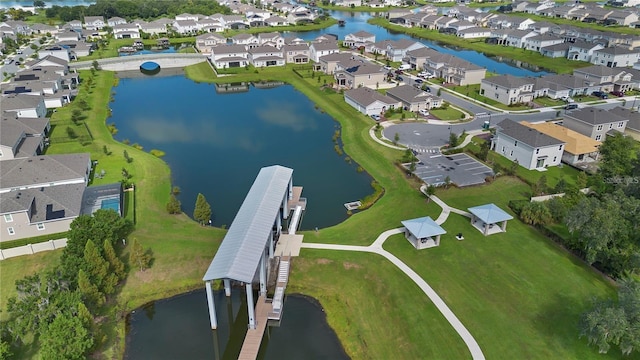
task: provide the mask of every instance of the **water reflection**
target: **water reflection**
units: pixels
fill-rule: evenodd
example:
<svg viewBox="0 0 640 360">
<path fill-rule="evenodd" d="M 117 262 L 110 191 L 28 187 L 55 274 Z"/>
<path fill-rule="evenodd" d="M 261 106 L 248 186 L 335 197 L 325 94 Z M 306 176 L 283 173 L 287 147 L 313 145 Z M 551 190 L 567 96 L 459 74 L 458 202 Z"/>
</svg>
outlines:
<svg viewBox="0 0 640 360">
<path fill-rule="evenodd" d="M 127 320 L 127 344 L 125 359 L 131 360 L 146 359 L 237 359 L 246 333 L 248 320 L 246 301 L 240 290 L 234 289 L 230 298 L 225 297 L 224 291 L 214 292 L 218 321 L 218 330 L 210 330 L 205 291 L 200 290 L 152 303 L 131 313 Z M 285 301 L 283 318 L 278 327 L 267 327 L 258 359 L 270 360 L 305 359 L 349 359 L 332 329 L 328 325 L 322 308 L 312 299 L 300 296 L 286 296 Z"/>
</svg>

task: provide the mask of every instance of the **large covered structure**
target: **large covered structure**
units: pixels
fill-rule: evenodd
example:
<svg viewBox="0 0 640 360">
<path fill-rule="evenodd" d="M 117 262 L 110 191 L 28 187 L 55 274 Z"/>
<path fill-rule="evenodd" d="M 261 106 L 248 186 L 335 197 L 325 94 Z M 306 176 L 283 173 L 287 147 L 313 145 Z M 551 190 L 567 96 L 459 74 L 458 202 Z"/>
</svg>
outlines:
<svg viewBox="0 0 640 360">
<path fill-rule="evenodd" d="M 494 204 L 490 203 L 484 205 L 468 208 L 469 213 L 471 213 L 471 224 L 486 236 L 492 234 L 503 232 L 506 232 L 507 221 L 513 219 L 511 215 L 507 213 Z"/>
<path fill-rule="evenodd" d="M 261 169 L 239 210 L 209 267 L 203 278 L 206 284 L 206 290 L 212 330 L 217 328 L 217 321 L 213 297 L 212 282 L 219 279 L 223 280 L 226 296 L 231 296 L 231 280 L 245 284 L 248 308 L 249 328 L 256 329 L 256 322 L 252 284 L 256 276 L 259 282 L 260 296 L 266 296 L 269 259 L 274 257 L 275 244 L 282 230 L 282 221 L 288 218 L 290 210 L 290 202 L 294 196 L 294 191 L 292 181 L 292 169 L 276 165 Z"/>
<path fill-rule="evenodd" d="M 447 231 L 440 227 L 431 217 L 427 216 L 425 217 L 402 221 L 401 222 L 405 228 L 404 234 L 408 241 L 417 249 L 422 249 L 439 246 L 440 242 L 440 236 Z"/>
</svg>

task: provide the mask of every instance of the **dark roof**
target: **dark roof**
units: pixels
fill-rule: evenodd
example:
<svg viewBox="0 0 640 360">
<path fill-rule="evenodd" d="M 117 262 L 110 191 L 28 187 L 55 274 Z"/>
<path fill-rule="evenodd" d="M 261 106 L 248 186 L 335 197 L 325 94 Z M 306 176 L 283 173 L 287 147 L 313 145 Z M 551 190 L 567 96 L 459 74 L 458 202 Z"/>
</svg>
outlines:
<svg viewBox="0 0 640 360">
<path fill-rule="evenodd" d="M 631 111 L 630 109 L 619 106 L 609 110 L 609 112 L 616 115 L 628 120 L 627 126 L 626 127 L 640 132 L 640 113 L 637 111 Z"/>
<path fill-rule="evenodd" d="M 578 121 L 592 125 L 598 125 L 605 124 L 627 120 L 627 119 L 623 118 L 609 110 L 597 109 L 592 107 L 575 110 L 565 115 L 565 117 L 572 118 Z"/>
<path fill-rule="evenodd" d="M 510 119 L 506 119 L 496 125 L 499 127 L 498 133 L 501 133 L 523 143 L 535 148 L 564 144 L 564 142 L 547 135 L 539 131 L 523 125 Z"/>
<path fill-rule="evenodd" d="M 119 183 L 115 183 L 85 187 L 82 197 L 81 210 L 81 214 L 85 215 L 90 215 L 97 210 L 101 208 L 101 200 L 107 198 L 115 198 L 119 199 L 121 205 L 122 205 L 124 196 L 123 195 L 122 184 L 118 182 Z M 122 215 L 123 206 L 119 206 L 121 217 Z"/>
<path fill-rule="evenodd" d="M 42 155 L 28 158 L 14 159 L 0 161 L 0 188 L 8 188 L 23 187 L 60 181 L 84 178 L 90 161 L 90 155 L 87 153 L 78 153 L 76 154 Z"/>
<path fill-rule="evenodd" d="M 72 184 L 13 191 L 3 194 L 0 204 L 0 213 L 9 213 L 26 211 L 31 207 L 30 222 L 35 223 L 60 219 L 76 217 L 80 214 L 82 196 L 85 186 L 83 182 L 82 184 Z"/>
</svg>

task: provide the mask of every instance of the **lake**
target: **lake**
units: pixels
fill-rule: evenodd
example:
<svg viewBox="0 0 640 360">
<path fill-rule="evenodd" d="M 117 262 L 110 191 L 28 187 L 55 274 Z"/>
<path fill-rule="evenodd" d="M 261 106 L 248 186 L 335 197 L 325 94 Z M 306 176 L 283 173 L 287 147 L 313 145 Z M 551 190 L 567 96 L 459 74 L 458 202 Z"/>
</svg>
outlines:
<svg viewBox="0 0 640 360">
<path fill-rule="evenodd" d="M 97 2 L 94 0 L 45 0 L 46 7 L 50 7 L 55 5 L 60 6 L 88 6 Z M 33 8 L 33 0 L 0 0 L 0 9 L 5 8 L 18 7 L 22 7 Z"/>
<path fill-rule="evenodd" d="M 357 165 L 336 152 L 332 138 L 340 126 L 334 119 L 317 109 L 309 99 L 289 85 L 260 90 L 250 85 L 245 92 L 219 94 L 213 84 L 196 83 L 180 75 L 130 78 L 122 78 L 114 89 L 114 101 L 110 105 L 113 114 L 106 122 L 116 124 L 118 132 L 114 137 L 120 141 L 126 140 L 143 146 L 145 151 L 159 149 L 166 152 L 164 159 L 171 168 L 173 185 L 180 187 L 181 193 L 178 197 L 186 214 L 192 215 L 197 194 L 202 193 L 212 207 L 214 226 L 230 225 L 261 167 L 278 164 L 294 169 L 293 180 L 295 186 L 304 186 L 302 196 L 308 198 L 308 205 L 301 225 L 303 229 L 323 228 L 340 223 L 348 217 L 343 203 L 362 199 L 373 192 L 371 185 L 372 178 L 365 172 L 359 172 Z M 130 166 L 135 166 L 135 156 L 129 151 L 134 160 Z"/>
<path fill-rule="evenodd" d="M 218 323 L 218 329 L 211 331 L 205 291 L 201 290 L 154 302 L 132 312 L 127 318 L 127 343 L 125 356 L 126 360 L 152 359 L 237 359 L 246 333 L 248 321 L 246 299 L 243 291 L 234 288 L 231 297 L 227 298 L 222 291 L 214 292 Z M 334 332 L 327 324 L 324 311 L 314 300 L 303 296 L 290 295 L 285 298 L 283 317 L 279 326 L 267 327 L 258 359 L 265 360 L 329 359 L 336 360 L 349 359 Z"/>
</svg>

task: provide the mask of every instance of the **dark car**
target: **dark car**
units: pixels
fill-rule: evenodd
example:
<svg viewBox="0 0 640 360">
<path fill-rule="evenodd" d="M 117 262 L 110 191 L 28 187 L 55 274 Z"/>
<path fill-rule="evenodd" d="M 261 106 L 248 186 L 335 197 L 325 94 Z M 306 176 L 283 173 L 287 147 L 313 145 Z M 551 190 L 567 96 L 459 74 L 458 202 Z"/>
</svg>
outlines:
<svg viewBox="0 0 640 360">
<path fill-rule="evenodd" d="M 423 89 L 425 91 L 430 93 L 431 92 L 431 88 L 428 86 L 423 86 L 422 90 Z"/>
<path fill-rule="evenodd" d="M 576 109 L 578 108 L 578 104 L 574 103 L 570 103 L 564 106 L 566 107 L 563 107 L 567 110 L 571 110 Z"/>
<path fill-rule="evenodd" d="M 622 97 L 624 96 L 624 92 L 618 91 L 614 91 L 610 92 L 610 94 L 618 97 Z"/>
<path fill-rule="evenodd" d="M 608 98 L 608 95 L 605 93 L 601 91 L 595 91 L 591 94 L 594 96 L 598 97 L 602 99 L 604 99 Z"/>
</svg>

